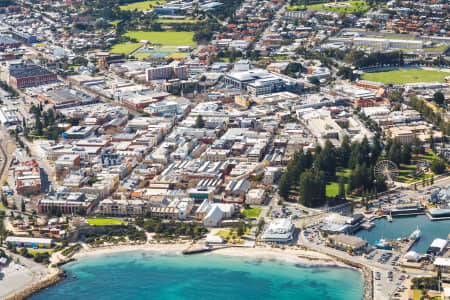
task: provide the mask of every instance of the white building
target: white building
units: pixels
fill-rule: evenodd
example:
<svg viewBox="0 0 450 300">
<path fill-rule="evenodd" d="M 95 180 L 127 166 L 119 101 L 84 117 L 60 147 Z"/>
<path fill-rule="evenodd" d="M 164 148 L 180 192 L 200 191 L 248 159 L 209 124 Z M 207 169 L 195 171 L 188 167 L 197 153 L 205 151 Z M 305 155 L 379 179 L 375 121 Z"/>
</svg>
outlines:
<svg viewBox="0 0 450 300">
<path fill-rule="evenodd" d="M 295 226 L 291 220 L 287 218 L 277 219 L 271 222 L 264 232 L 262 236 L 263 240 L 267 242 L 286 243 L 292 241 L 294 237 Z"/>
<path fill-rule="evenodd" d="M 217 203 L 213 203 L 206 199 L 205 199 L 198 208 L 196 212 L 197 219 L 203 220 L 203 224 L 207 227 L 218 227 L 223 219 L 231 218 L 236 210 L 236 206 L 233 204 Z"/>
</svg>

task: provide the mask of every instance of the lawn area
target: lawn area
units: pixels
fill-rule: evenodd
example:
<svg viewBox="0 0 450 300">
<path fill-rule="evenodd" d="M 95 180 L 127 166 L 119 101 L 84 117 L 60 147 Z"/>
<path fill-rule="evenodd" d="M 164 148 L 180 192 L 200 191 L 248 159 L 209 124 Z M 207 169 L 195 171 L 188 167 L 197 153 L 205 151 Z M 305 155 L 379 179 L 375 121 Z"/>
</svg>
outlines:
<svg viewBox="0 0 450 300">
<path fill-rule="evenodd" d="M 158 44 L 171 46 L 190 45 L 197 45 L 192 39 L 194 35 L 194 32 L 181 32 L 169 31 L 163 32 L 141 31 L 130 31 L 126 33 L 125 32 L 125 36 L 139 40 L 137 41 L 145 40 L 153 44 Z"/>
<path fill-rule="evenodd" d="M 214 235 L 223 237 L 226 240 L 228 240 L 228 243 L 233 244 L 243 244 L 244 242 L 237 234 L 236 230 L 234 230 L 230 228 L 225 228 L 227 229 L 221 229 Z M 250 233 L 251 229 L 250 228 L 246 228 L 246 230 L 243 235 L 244 236 Z"/>
<path fill-rule="evenodd" d="M 444 51 L 448 46 L 449 45 L 440 45 L 442 46 L 428 48 L 424 48 L 424 51 L 427 52 L 439 51 L 440 52 Z"/>
<path fill-rule="evenodd" d="M 111 53 L 115 53 L 119 54 L 121 53 L 125 54 L 129 54 L 138 49 L 143 44 L 139 43 L 123 43 L 121 44 L 117 44 L 112 47 L 110 51 Z"/>
<path fill-rule="evenodd" d="M 350 176 L 351 170 L 346 168 L 338 168 L 337 172 L 336 173 L 336 181 L 329 182 L 326 187 L 326 196 L 329 197 L 334 197 L 338 195 L 339 193 L 339 186 L 338 181 L 339 177 L 344 176 L 347 182 L 348 177 Z M 347 183 L 345 183 L 345 189 L 347 189 Z"/>
<path fill-rule="evenodd" d="M 149 10 L 149 9 L 158 5 L 158 4 L 162 4 L 166 2 L 167 1 L 161 0 L 163 1 L 147 1 L 137 2 L 119 6 L 121 10 L 132 11 L 136 10 L 141 11 Z"/>
<path fill-rule="evenodd" d="M 412 69 L 403 69 L 399 70 L 394 70 L 383 72 L 364 73 L 362 76 L 362 79 L 370 81 L 381 82 L 387 84 L 391 83 L 398 84 L 412 83 L 423 82 L 433 82 L 437 81 L 439 82 L 443 82 L 445 77 L 450 75 L 449 73 L 430 70 Z"/>
<path fill-rule="evenodd" d="M 167 57 L 172 58 L 183 58 L 187 56 L 189 54 L 185 52 L 175 52 L 171 54 Z"/>
<path fill-rule="evenodd" d="M 313 4 L 305 6 L 307 9 L 316 10 L 324 10 L 336 12 L 341 13 L 359 13 L 357 12 L 363 13 L 367 12 L 370 8 L 365 1 L 346 1 L 342 2 L 333 3 L 335 2 Z M 287 9 L 291 10 L 295 10 L 304 8 L 304 6 L 292 6 Z"/>
<path fill-rule="evenodd" d="M 260 215 L 261 211 L 261 208 L 257 207 L 253 207 L 255 208 L 246 209 L 243 211 L 244 215 L 248 218 L 256 218 Z"/>
<path fill-rule="evenodd" d="M 381 37 L 384 39 L 399 40 L 415 40 L 415 37 L 407 35 L 403 35 L 405 36 L 385 36 Z"/>
<path fill-rule="evenodd" d="M 139 53 L 135 53 L 133 56 L 137 59 L 139 60 L 143 60 L 147 58 L 151 57 L 152 53 L 150 52 L 151 53 L 137 52 Z"/>
<path fill-rule="evenodd" d="M 89 218 L 91 219 L 87 219 L 88 224 L 93 225 L 111 225 L 126 224 L 126 222 L 121 220 L 116 219 L 102 218 Z"/>
<path fill-rule="evenodd" d="M 46 253 L 46 252 L 50 254 L 55 250 L 53 249 L 29 249 L 28 247 L 28 253 L 32 254 L 30 255 L 35 255 L 37 253 Z"/>
<path fill-rule="evenodd" d="M 2 204 L 4 203 L 0 203 L 0 210 L 4 210 L 7 208 Z"/>
<path fill-rule="evenodd" d="M 194 23 L 201 22 L 201 21 L 194 19 L 164 19 L 158 18 L 157 21 L 159 23 L 168 24 L 185 23 Z"/>
<path fill-rule="evenodd" d="M 122 21 L 120 18 L 119 20 L 115 20 L 110 22 L 111 25 L 118 26 L 116 25 Z"/>
</svg>

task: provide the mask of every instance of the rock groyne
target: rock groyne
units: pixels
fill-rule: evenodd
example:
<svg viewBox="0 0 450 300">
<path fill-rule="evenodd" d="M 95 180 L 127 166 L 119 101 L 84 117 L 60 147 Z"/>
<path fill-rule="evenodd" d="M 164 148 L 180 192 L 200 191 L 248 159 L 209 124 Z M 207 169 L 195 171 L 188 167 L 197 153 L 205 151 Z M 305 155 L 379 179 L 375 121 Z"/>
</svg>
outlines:
<svg viewBox="0 0 450 300">
<path fill-rule="evenodd" d="M 42 290 L 47 288 L 53 285 L 58 283 L 66 277 L 66 273 L 62 269 L 58 269 L 55 273 L 47 275 L 46 277 L 39 281 L 9 296 L 3 299 L 6 300 L 23 300 L 28 298 Z"/>
</svg>

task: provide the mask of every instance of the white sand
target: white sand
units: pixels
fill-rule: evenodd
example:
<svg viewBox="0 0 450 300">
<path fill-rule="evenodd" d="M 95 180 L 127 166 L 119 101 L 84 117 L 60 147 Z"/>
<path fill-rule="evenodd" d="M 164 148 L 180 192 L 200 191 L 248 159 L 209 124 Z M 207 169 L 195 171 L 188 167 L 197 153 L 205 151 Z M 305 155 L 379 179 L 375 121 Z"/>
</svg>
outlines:
<svg viewBox="0 0 450 300">
<path fill-rule="evenodd" d="M 100 247 L 95 247 L 87 249 L 83 248 L 81 250 L 74 254 L 73 258 L 77 259 L 88 256 L 104 255 L 116 253 L 136 251 L 154 251 L 164 253 L 174 253 L 179 254 L 188 247 L 191 243 L 182 243 L 166 244 L 163 243 L 159 244 L 153 244 L 131 245 L 108 246 Z"/>
<path fill-rule="evenodd" d="M 283 249 L 266 247 L 257 247 L 253 248 L 241 247 L 231 247 L 229 248 L 220 249 L 205 253 L 205 255 L 221 255 L 245 257 L 270 260 L 280 260 L 292 263 L 297 263 L 306 265 L 323 266 L 335 266 L 348 267 L 348 266 L 326 255 L 317 252 L 292 248 Z M 191 243 L 178 243 L 174 244 L 151 244 L 137 245 L 111 246 L 86 249 L 82 249 L 73 256 L 73 258 L 78 259 L 88 256 L 93 256 L 135 251 L 150 251 L 163 253 L 182 254 L 182 251 L 189 247 Z"/>
</svg>

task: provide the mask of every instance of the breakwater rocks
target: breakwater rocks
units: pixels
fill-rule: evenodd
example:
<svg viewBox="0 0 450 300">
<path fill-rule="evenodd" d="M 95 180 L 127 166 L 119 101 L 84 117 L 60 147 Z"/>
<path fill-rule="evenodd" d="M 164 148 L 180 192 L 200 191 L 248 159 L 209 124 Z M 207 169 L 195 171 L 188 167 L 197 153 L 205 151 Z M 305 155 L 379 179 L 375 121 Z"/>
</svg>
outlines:
<svg viewBox="0 0 450 300">
<path fill-rule="evenodd" d="M 46 277 L 39 281 L 5 298 L 3 300 L 23 300 L 28 298 L 42 290 L 47 288 L 59 282 L 64 279 L 66 275 L 65 271 L 59 269 L 53 273 L 46 276 Z"/>
</svg>

